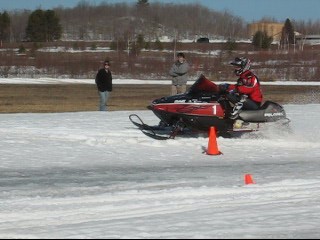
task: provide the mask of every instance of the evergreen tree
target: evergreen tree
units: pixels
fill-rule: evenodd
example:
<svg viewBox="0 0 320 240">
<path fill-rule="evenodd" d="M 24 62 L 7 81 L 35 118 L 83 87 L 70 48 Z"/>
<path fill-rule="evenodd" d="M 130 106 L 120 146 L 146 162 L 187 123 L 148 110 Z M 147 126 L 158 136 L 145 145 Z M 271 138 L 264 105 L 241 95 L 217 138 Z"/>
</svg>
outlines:
<svg viewBox="0 0 320 240">
<path fill-rule="evenodd" d="M 11 21 L 9 16 L 7 12 L 3 12 L 5 13 L 0 14 L 0 41 L 9 41 L 10 39 L 10 29 Z"/>
<path fill-rule="evenodd" d="M 294 44 L 295 42 L 295 38 L 294 29 L 292 24 L 290 20 L 288 19 L 286 19 L 283 29 L 282 28 L 282 33 L 280 43 L 282 45 L 290 44 Z"/>
<path fill-rule="evenodd" d="M 149 4 L 148 0 L 138 0 L 137 5 L 136 3 L 138 14 L 141 17 L 145 17 L 148 11 Z"/>
<path fill-rule="evenodd" d="M 155 48 L 160 51 L 162 51 L 164 48 L 162 43 L 159 39 L 158 37 L 155 42 Z"/>
<path fill-rule="evenodd" d="M 138 0 L 137 2 L 137 6 L 140 7 L 150 6 L 149 5 L 148 0 Z"/>
<path fill-rule="evenodd" d="M 46 32 L 45 20 L 46 22 L 43 10 L 40 10 L 40 9 L 33 12 L 32 12 L 28 19 L 28 22 L 26 30 L 26 34 L 27 40 L 33 41 L 36 42 L 43 42 L 46 40 L 46 36 L 45 32 Z"/>
<path fill-rule="evenodd" d="M 61 38 L 62 31 L 62 27 L 61 27 L 59 18 L 58 17 L 53 10 L 47 10 L 45 14 L 46 19 L 47 31 L 47 41 L 51 41 L 58 40 Z"/>
<path fill-rule="evenodd" d="M 136 56 L 138 56 L 139 55 L 141 51 L 145 46 L 144 36 L 141 34 L 139 34 L 136 39 L 136 41 L 131 44 L 131 53 Z"/>
<path fill-rule="evenodd" d="M 140 50 L 144 48 L 145 48 L 145 42 L 143 34 L 140 34 L 137 36 L 136 43 L 137 41 L 137 45 Z"/>
<path fill-rule="evenodd" d="M 264 49 L 269 49 L 273 40 L 273 38 L 268 36 L 266 32 L 258 31 L 257 31 L 253 37 L 252 44 L 256 47 Z"/>
<path fill-rule="evenodd" d="M 31 13 L 28 20 L 28 24 L 26 30 L 26 34 L 27 40 L 37 42 L 46 42 L 50 41 L 59 40 L 61 37 L 62 29 L 59 20 L 54 11 L 50 10 L 44 11 L 39 9 Z"/>
<path fill-rule="evenodd" d="M 236 41 L 229 38 L 228 39 L 228 40 L 225 45 L 225 49 L 230 52 L 234 51 L 236 49 L 237 45 Z"/>
</svg>

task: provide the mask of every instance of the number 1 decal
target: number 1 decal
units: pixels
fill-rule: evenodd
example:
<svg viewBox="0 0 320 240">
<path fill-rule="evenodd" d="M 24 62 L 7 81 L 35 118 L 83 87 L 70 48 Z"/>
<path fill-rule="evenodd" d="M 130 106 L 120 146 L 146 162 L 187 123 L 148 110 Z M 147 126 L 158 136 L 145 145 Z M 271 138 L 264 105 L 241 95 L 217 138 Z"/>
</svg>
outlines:
<svg viewBox="0 0 320 240">
<path fill-rule="evenodd" d="M 217 115 L 217 105 L 215 105 L 211 108 L 213 108 L 213 114 L 216 115 Z"/>
</svg>

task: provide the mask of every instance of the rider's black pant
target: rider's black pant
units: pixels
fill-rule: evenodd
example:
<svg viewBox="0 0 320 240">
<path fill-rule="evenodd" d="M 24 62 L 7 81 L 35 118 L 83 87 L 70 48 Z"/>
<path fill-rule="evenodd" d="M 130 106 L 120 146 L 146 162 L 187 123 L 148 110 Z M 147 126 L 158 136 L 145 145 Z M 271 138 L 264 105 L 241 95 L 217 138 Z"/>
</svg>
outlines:
<svg viewBox="0 0 320 240">
<path fill-rule="evenodd" d="M 258 110 L 262 103 L 256 102 L 248 98 L 246 98 L 246 99 L 243 103 L 243 110 Z M 236 94 L 227 94 L 226 96 L 228 100 L 234 104 L 235 104 L 241 100 L 241 96 L 240 96 Z"/>
</svg>

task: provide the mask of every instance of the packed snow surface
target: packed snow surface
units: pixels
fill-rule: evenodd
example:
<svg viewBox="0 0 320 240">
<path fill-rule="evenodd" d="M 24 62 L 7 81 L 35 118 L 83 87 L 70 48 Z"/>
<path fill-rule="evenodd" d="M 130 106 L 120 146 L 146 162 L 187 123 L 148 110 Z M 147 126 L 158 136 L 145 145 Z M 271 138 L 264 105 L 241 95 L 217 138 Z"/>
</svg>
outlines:
<svg viewBox="0 0 320 240">
<path fill-rule="evenodd" d="M 128 116 L 133 113 L 138 114 L 146 123 L 157 124 L 159 119 L 150 111 L 132 111 L 96 112 L 0 114 L 0 238 L 318 238 L 320 234 L 320 148 L 319 128 L 320 105 L 315 104 L 308 105 L 283 105 L 291 122 L 291 132 L 271 128 L 254 135 L 246 135 L 236 138 L 226 138 L 218 137 L 217 142 L 222 155 L 208 155 L 204 153 L 208 145 L 208 135 L 180 136 L 173 140 L 158 141 L 147 137 L 130 122 Z M 244 174 L 251 174 L 256 184 L 246 185 L 244 182 Z"/>
</svg>

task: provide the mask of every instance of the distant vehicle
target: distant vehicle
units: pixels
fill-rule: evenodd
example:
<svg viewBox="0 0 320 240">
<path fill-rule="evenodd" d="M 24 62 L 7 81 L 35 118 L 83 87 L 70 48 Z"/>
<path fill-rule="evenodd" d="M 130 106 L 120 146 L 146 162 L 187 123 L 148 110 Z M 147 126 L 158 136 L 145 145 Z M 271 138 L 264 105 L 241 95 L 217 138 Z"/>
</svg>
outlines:
<svg viewBox="0 0 320 240">
<path fill-rule="evenodd" d="M 197 43 L 209 43 L 209 38 L 204 37 L 200 37 L 202 38 L 197 39 Z"/>
</svg>

